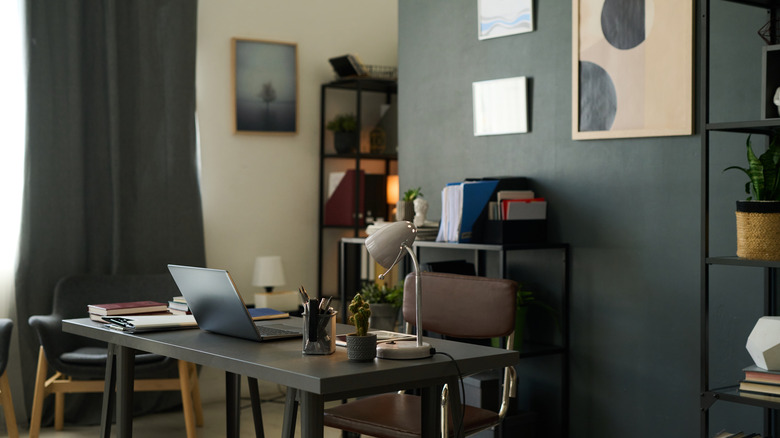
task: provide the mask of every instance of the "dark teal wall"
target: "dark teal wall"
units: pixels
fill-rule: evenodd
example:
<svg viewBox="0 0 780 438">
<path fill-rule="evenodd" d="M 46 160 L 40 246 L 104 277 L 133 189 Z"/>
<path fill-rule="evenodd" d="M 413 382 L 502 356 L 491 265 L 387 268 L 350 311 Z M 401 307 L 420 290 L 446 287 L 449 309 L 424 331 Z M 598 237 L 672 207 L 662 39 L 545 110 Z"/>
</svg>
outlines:
<svg viewBox="0 0 780 438">
<path fill-rule="evenodd" d="M 535 32 L 483 41 L 477 40 L 476 0 L 399 0 L 399 163 L 402 188 L 421 186 L 431 205 L 428 213 L 434 218 L 441 216 L 440 190 L 447 182 L 482 176 L 521 175 L 533 178 L 537 192 L 549 200 L 550 238 L 572 244 L 572 414 L 572 437 L 651 437 L 663 432 L 671 436 L 697 436 L 699 428 L 700 282 L 700 136 L 581 141 L 571 140 L 571 1 L 535 1 Z M 713 85 L 724 96 L 713 103 L 713 120 L 758 118 L 759 114 L 761 41 L 755 33 L 766 20 L 766 12 L 714 0 L 713 14 L 716 30 Z M 760 297 L 754 287 L 756 271 L 719 268 L 713 271 L 713 326 L 718 340 L 712 350 L 718 364 L 713 371 L 722 384 L 734 383 L 750 360 L 743 343 L 760 312 Z M 471 82 L 516 76 L 530 77 L 530 134 L 473 137 Z M 712 254 L 734 254 L 734 200 L 743 198 L 741 175 L 720 173 L 728 165 L 743 163 L 745 135 L 717 136 L 713 157 Z M 718 410 L 713 411 L 713 428 L 756 428 L 754 411 Z"/>
</svg>

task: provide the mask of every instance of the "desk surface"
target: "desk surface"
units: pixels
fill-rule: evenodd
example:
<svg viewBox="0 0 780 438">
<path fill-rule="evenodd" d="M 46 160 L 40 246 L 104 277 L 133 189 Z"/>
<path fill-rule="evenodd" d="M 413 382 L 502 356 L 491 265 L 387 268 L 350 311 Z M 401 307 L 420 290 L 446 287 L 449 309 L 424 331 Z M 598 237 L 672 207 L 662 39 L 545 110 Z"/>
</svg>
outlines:
<svg viewBox="0 0 780 438">
<path fill-rule="evenodd" d="M 425 359 L 395 361 L 378 359 L 365 363 L 349 361 L 344 347 L 338 347 L 332 355 L 303 355 L 301 339 L 261 342 L 254 342 L 211 333 L 198 329 L 190 329 L 137 334 L 119 332 L 86 318 L 63 321 L 63 331 L 143 351 L 159 354 L 224 370 L 237 374 L 273 382 L 333 399 L 350 396 L 390 391 L 406 387 L 427 386 L 457 374 L 451 359 L 441 354 Z M 437 351 L 448 353 L 456 359 L 461 372 L 465 375 L 489 369 L 494 369 L 517 363 L 519 358 L 518 352 L 437 339 L 425 338 Z M 337 333 L 350 333 L 354 327 L 339 324 Z"/>
</svg>

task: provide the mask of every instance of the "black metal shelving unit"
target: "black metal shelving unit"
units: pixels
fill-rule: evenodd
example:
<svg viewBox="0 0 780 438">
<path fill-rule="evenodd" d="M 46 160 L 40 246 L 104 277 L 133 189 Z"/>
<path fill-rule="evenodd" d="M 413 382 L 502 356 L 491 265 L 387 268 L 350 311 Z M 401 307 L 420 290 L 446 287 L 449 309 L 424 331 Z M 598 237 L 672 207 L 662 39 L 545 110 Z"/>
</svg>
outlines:
<svg viewBox="0 0 780 438">
<path fill-rule="evenodd" d="M 332 257 L 325 252 L 331 253 L 334 260 L 336 256 L 337 247 L 327 248 L 324 241 L 325 232 L 340 233 L 342 237 L 359 237 L 365 228 L 365 224 L 361 224 L 361 201 L 360 197 L 361 187 L 360 177 L 355 179 L 353 217 L 353 223 L 349 225 L 325 225 L 324 213 L 326 198 L 325 186 L 326 182 L 326 161 L 331 160 L 345 160 L 350 162 L 349 168 L 358 171 L 364 168 L 360 165 L 368 160 L 384 162 L 384 175 L 391 175 L 391 163 L 397 162 L 397 153 L 360 153 L 360 135 L 362 131 L 364 122 L 362 114 L 366 93 L 380 94 L 384 95 L 385 103 L 391 103 L 393 96 L 397 95 L 397 84 L 396 80 L 366 77 L 350 77 L 337 80 L 321 85 L 320 118 L 320 202 L 318 226 L 318 261 L 317 292 L 320 296 L 329 295 L 336 295 L 337 286 L 333 285 L 333 290 L 323 291 L 323 261 L 325 257 Z M 354 153 L 337 153 L 326 149 L 327 124 L 326 113 L 328 102 L 328 92 L 334 90 L 344 90 L 354 93 L 355 100 L 354 109 L 357 125 L 355 133 L 358 150 Z"/>
<path fill-rule="evenodd" d="M 725 132 L 769 135 L 780 128 L 780 119 L 767 119 L 710 123 L 710 5 L 713 0 L 700 0 L 699 21 L 700 48 L 699 57 L 700 80 L 699 99 L 699 131 L 701 135 L 701 298 L 701 374 L 700 437 L 707 438 L 711 436 L 709 428 L 709 410 L 717 402 L 723 402 L 764 408 L 764 438 L 778 437 L 778 418 L 777 414 L 780 410 L 780 397 L 764 396 L 753 396 L 739 392 L 737 385 L 719 388 L 710 388 L 710 328 L 709 324 L 710 296 L 710 270 L 711 266 L 734 267 L 750 267 L 762 271 L 764 279 L 764 315 L 777 315 L 777 294 L 779 261 L 746 260 L 735 256 L 713 256 L 709 254 L 710 160 L 710 137 L 713 132 Z M 780 0 L 724 0 L 736 4 L 767 9 L 770 14 L 770 22 L 775 23 L 776 13 L 780 8 Z M 769 33 L 774 36 L 776 31 L 773 25 Z"/>
</svg>

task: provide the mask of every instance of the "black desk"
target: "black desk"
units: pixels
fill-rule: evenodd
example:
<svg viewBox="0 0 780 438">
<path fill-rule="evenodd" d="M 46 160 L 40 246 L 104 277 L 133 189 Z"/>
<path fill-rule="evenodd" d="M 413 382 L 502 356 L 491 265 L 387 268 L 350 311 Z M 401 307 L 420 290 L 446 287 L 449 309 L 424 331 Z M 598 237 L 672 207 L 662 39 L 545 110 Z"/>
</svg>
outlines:
<svg viewBox="0 0 780 438">
<path fill-rule="evenodd" d="M 115 372 L 116 380 L 117 438 L 132 437 L 133 356 L 136 350 L 149 352 L 225 370 L 228 387 L 241 375 L 288 386 L 288 401 L 296 393 L 301 406 L 301 433 L 303 437 L 323 437 L 323 413 L 325 401 L 386 392 L 407 388 L 422 388 L 424 436 L 437 436 L 439 425 L 438 395 L 444 383 L 449 383 L 454 415 L 460 414 L 456 367 L 447 356 L 439 355 L 424 359 L 399 361 L 377 359 L 368 363 L 349 362 L 344 348 L 338 348 L 334 354 L 322 356 L 302 355 L 300 339 L 260 343 L 214 334 L 196 329 L 169 331 L 134 335 L 111 330 L 87 318 L 63 321 L 63 331 L 108 342 L 110 351 L 116 355 L 116 369 L 107 366 L 107 381 L 111 381 L 110 373 Z M 436 339 L 426 339 L 433 347 L 454 357 L 461 372 L 465 375 L 518 363 L 518 352 Z M 230 399 L 237 394 L 228 394 L 228 436 L 238 436 L 238 424 L 231 424 L 237 416 L 237 404 Z M 112 393 L 107 384 L 104 403 L 103 430 L 109 430 Z M 351 326 L 339 325 L 337 331 L 342 334 L 354 330 Z M 289 417 L 295 418 L 287 411 L 285 421 L 285 433 L 290 433 Z"/>
</svg>

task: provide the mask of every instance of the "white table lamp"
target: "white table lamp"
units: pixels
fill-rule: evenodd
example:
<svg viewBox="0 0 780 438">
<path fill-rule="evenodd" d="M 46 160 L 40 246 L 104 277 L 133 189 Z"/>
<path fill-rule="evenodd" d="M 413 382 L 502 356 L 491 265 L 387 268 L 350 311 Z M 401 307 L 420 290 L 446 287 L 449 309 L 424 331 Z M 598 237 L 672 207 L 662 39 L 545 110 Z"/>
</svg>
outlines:
<svg viewBox="0 0 780 438">
<path fill-rule="evenodd" d="M 386 273 L 379 275 L 380 280 L 400 261 L 406 252 L 411 256 L 414 267 L 416 283 L 415 293 L 416 303 L 416 341 L 397 341 L 393 344 L 384 343 L 377 346 L 377 357 L 387 359 L 417 359 L 431 356 L 431 345 L 422 342 L 422 288 L 419 264 L 412 247 L 418 231 L 415 225 L 407 221 L 398 221 L 382 227 L 368 237 L 365 242 L 366 250 L 379 264 L 387 269 Z"/>
<path fill-rule="evenodd" d="M 284 311 L 297 310 L 300 301 L 295 291 L 281 291 L 273 292 L 273 288 L 285 285 L 286 281 L 282 261 L 280 256 L 258 256 L 255 261 L 255 265 L 252 282 L 253 286 L 264 288 L 265 292 L 255 293 L 255 306 L 259 308 L 271 308 Z"/>
</svg>

